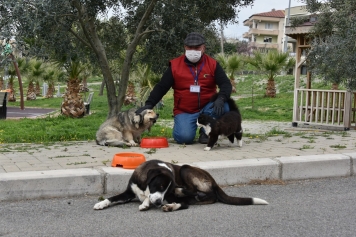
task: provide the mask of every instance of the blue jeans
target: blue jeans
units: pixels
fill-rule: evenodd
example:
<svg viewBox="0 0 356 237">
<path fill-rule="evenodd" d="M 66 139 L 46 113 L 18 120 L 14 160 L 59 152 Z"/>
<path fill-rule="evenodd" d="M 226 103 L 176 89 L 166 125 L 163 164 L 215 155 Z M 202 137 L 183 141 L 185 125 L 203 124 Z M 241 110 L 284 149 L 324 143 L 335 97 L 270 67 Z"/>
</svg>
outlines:
<svg viewBox="0 0 356 237">
<path fill-rule="evenodd" d="M 192 144 L 194 140 L 196 134 L 197 126 L 197 119 L 201 113 L 209 115 L 215 118 L 219 118 L 213 113 L 213 108 L 209 108 L 214 104 L 210 102 L 199 112 L 191 114 L 187 113 L 182 113 L 175 116 L 174 118 L 173 137 L 178 144 Z M 224 103 L 224 113 L 228 112 L 229 111 L 229 107 L 228 103 Z"/>
</svg>

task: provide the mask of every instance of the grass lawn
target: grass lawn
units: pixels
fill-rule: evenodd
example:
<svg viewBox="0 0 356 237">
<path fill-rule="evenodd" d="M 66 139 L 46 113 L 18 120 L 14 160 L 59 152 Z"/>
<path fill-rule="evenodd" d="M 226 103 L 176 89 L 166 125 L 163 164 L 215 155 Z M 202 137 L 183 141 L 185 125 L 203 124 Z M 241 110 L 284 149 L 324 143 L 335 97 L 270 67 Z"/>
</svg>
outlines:
<svg viewBox="0 0 356 237">
<path fill-rule="evenodd" d="M 89 85 L 90 91 L 94 92 L 91 108 L 92 114 L 79 119 L 68 118 L 58 115 L 62 98 L 50 98 L 52 99 L 39 98 L 33 101 L 25 101 L 25 107 L 50 108 L 58 109 L 57 113 L 48 116 L 44 118 L 30 119 L 14 119 L 0 120 L 0 143 L 51 143 L 59 141 L 75 141 L 94 140 L 96 131 L 105 120 L 108 112 L 107 99 L 106 94 L 99 96 L 99 85 Z M 264 97 L 265 80 L 263 75 L 248 75 L 237 77 L 237 92 L 233 96 L 244 97 L 237 100 L 237 101 L 243 120 L 282 121 L 292 121 L 293 94 L 294 76 L 283 76 L 277 77 L 276 82 L 278 92 L 276 98 L 270 98 Z M 166 121 L 166 124 L 172 124 L 173 119 L 172 115 L 173 103 L 172 90 L 163 99 L 165 106 L 161 109 L 157 111 L 160 115 L 160 121 Z M 152 126 L 151 132 L 145 132 L 142 136 L 161 136 L 172 137 L 172 128 L 169 126 L 164 126 L 165 122 Z M 7 106 L 20 106 L 19 97 L 16 102 L 9 102 Z M 125 110 L 133 106 L 122 107 Z M 87 96 L 88 92 L 82 96 Z"/>
</svg>

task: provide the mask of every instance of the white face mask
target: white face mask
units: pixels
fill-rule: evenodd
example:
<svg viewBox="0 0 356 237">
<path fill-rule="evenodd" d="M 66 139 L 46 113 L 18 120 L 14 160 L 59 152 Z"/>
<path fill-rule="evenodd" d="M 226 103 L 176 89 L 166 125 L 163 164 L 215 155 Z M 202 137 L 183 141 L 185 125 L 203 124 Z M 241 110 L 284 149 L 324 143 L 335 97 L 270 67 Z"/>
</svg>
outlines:
<svg viewBox="0 0 356 237">
<path fill-rule="evenodd" d="M 186 50 L 185 55 L 190 62 L 195 63 L 199 61 L 201 57 L 201 53 L 202 55 L 201 51 L 195 50 Z"/>
</svg>

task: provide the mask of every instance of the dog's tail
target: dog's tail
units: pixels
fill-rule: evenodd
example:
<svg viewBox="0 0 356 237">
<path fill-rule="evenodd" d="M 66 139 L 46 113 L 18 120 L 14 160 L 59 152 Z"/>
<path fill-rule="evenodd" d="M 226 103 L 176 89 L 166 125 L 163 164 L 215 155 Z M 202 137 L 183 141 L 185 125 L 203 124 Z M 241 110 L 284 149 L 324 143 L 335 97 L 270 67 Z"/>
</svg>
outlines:
<svg viewBox="0 0 356 237">
<path fill-rule="evenodd" d="M 226 102 L 228 103 L 230 110 L 231 111 L 238 111 L 236 112 L 240 113 L 238 108 L 234 100 L 233 100 L 230 96 Z M 217 93 L 212 96 L 210 101 L 213 102 L 218 98 L 219 94 Z"/>
<path fill-rule="evenodd" d="M 241 197 L 234 197 L 228 196 L 219 186 L 215 186 L 215 191 L 217 195 L 219 201 L 226 204 L 235 205 L 268 205 L 268 202 L 264 200 L 259 198 Z"/>
<path fill-rule="evenodd" d="M 238 108 L 235 102 L 232 98 L 228 98 L 227 102 L 229 106 L 231 112 L 232 111 L 238 111 L 236 112 L 240 113 Z"/>
</svg>

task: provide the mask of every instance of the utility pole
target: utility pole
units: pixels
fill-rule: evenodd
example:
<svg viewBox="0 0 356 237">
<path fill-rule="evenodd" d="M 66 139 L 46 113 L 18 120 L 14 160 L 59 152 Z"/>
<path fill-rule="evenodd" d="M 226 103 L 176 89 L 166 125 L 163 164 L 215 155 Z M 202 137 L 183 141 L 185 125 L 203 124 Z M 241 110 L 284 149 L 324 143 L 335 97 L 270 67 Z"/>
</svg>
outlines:
<svg viewBox="0 0 356 237">
<path fill-rule="evenodd" d="M 290 14 L 291 0 L 289 0 L 288 14 L 287 16 L 286 23 L 284 28 L 285 30 L 288 25 L 289 27 Z M 289 36 L 285 35 L 284 45 L 284 49 L 283 52 L 287 52 L 288 41 L 288 37 Z"/>
<path fill-rule="evenodd" d="M 220 40 L 221 46 L 221 53 L 224 54 L 224 38 L 223 29 L 224 29 L 222 21 L 220 21 L 220 26 L 221 34 L 220 32 L 221 36 L 220 34 L 221 42 Z"/>
</svg>

